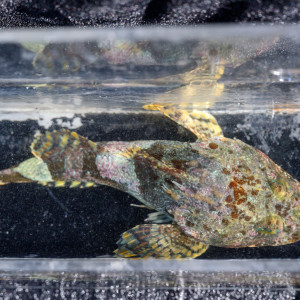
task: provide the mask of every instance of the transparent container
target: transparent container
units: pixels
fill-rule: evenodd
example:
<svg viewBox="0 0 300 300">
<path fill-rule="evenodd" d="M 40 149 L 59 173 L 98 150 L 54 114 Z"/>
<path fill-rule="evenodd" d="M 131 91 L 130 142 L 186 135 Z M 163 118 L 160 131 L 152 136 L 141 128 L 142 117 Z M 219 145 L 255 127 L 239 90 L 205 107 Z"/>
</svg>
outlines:
<svg viewBox="0 0 300 300">
<path fill-rule="evenodd" d="M 189 111 L 204 110 L 215 116 L 226 137 L 239 139 L 261 150 L 296 179 L 300 180 L 300 31 L 298 26 L 217 25 L 211 26 L 167 28 L 93 29 L 80 29 L 76 28 L 28 30 L 6 30 L 0 32 L 0 171 L 32 157 L 30 146 L 36 134 L 67 128 L 95 142 L 110 141 L 169 140 L 193 142 L 195 138 L 193 134 L 158 112 L 143 110 L 144 105 L 155 103 L 166 104 Z M 148 209 L 136 207 L 141 203 L 130 195 L 107 186 L 84 188 L 53 187 L 30 183 L 13 183 L 0 186 L 0 273 L 0 299 L 224 299 L 300 299 L 300 243 L 271 247 L 225 248 L 212 246 L 196 260 L 135 260 L 115 258 L 113 252 L 122 233 L 139 224 L 143 224 L 149 213 Z"/>
</svg>

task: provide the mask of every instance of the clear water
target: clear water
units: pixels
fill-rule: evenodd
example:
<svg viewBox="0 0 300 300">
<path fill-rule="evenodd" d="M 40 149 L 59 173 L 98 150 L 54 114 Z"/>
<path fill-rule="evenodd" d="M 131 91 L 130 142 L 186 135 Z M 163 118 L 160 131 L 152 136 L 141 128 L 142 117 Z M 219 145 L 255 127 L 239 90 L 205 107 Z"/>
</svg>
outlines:
<svg viewBox="0 0 300 300">
<path fill-rule="evenodd" d="M 169 103 L 188 110 L 195 108 L 208 110 L 216 117 L 226 136 L 238 138 L 260 149 L 293 176 L 300 181 L 300 49 L 300 32 L 298 27 L 206 26 L 197 28 L 158 28 L 106 30 L 61 29 L 45 31 L 0 31 L 1 70 L 0 76 L 0 169 L 7 168 L 30 157 L 29 147 L 34 135 L 39 131 L 70 128 L 94 141 L 160 139 L 194 141 L 191 134 L 160 114 L 144 111 L 141 106 L 148 103 Z M 212 247 L 195 262 L 129 262 L 110 258 L 121 233 L 144 221 L 148 212 L 129 204 L 139 204 L 134 198 L 108 187 L 86 189 L 49 188 L 32 184 L 13 184 L 0 187 L 1 295 L 2 299 L 52 299 L 56 298 L 77 299 L 147 299 L 217 299 L 296 299 L 299 288 L 299 271 L 300 243 L 277 247 L 229 249 Z"/>
</svg>

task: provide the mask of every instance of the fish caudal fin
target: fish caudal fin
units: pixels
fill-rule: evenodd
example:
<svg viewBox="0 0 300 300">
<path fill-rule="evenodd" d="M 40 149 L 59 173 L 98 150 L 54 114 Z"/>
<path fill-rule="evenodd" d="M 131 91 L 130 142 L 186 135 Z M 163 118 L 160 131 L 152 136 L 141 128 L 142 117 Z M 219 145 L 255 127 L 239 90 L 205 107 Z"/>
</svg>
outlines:
<svg viewBox="0 0 300 300">
<path fill-rule="evenodd" d="M 0 171 L 0 185 L 11 183 L 17 183 L 38 182 L 48 182 L 52 181 L 51 175 L 48 169 L 46 164 L 41 160 L 34 157 L 20 163 L 20 164 L 14 166 L 8 169 Z"/>
<path fill-rule="evenodd" d="M 42 184 L 58 187 L 90 187 L 95 185 L 94 181 L 84 177 L 87 172 L 89 176 L 96 176 L 98 171 L 94 163 L 97 153 L 98 146 L 95 142 L 90 141 L 74 132 L 66 130 L 47 132 L 36 137 L 32 143 L 31 148 L 34 157 L 24 161 L 17 165 L 5 170 L 0 171 L 0 185 L 12 183 L 38 182 Z"/>
<path fill-rule="evenodd" d="M 179 259 L 194 258 L 199 256 L 207 250 L 208 246 L 201 243 L 185 234 L 177 225 L 167 224 L 146 224 L 142 225 L 139 225 L 123 233 L 118 243 L 118 249 L 114 251 L 117 257 L 130 258 L 149 258 L 172 259 Z"/>
<path fill-rule="evenodd" d="M 25 177 L 13 168 L 8 168 L 10 169 L 1 170 L 0 173 L 0 186 L 3 185 L 11 183 L 24 183 L 31 182 L 33 181 Z"/>
<path fill-rule="evenodd" d="M 221 128 L 214 117 L 210 113 L 202 111 L 197 110 L 193 110 L 189 112 L 185 110 L 177 109 L 171 105 L 152 104 L 143 106 L 144 109 L 149 110 L 156 110 L 161 111 L 164 115 L 168 117 L 180 125 L 184 127 L 189 130 L 197 136 L 198 140 L 207 140 L 218 136 L 223 137 L 222 129 Z"/>
</svg>

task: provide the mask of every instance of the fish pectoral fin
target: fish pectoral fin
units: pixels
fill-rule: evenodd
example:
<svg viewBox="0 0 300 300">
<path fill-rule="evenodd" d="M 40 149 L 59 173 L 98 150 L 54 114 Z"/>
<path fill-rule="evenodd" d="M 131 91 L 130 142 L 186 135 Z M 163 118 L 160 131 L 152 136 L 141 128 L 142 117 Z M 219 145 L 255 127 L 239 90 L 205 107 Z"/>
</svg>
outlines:
<svg viewBox="0 0 300 300">
<path fill-rule="evenodd" d="M 145 219 L 145 222 L 148 222 L 158 224 L 165 224 L 173 221 L 173 217 L 168 214 L 164 212 L 160 211 L 157 212 L 149 213 L 147 219 Z"/>
<path fill-rule="evenodd" d="M 141 259 L 148 258 L 173 259 L 179 259 L 194 258 L 199 256 L 207 250 L 208 245 L 203 244 L 184 233 L 179 226 L 170 224 L 142 224 L 144 225 L 139 225 L 129 230 L 122 234 L 120 239 L 117 243 L 118 245 L 118 249 L 114 251 L 117 257 Z"/>
<path fill-rule="evenodd" d="M 222 129 L 221 128 L 214 117 L 210 113 L 202 111 L 197 110 L 193 110 L 189 112 L 185 110 L 178 109 L 170 105 L 152 104 L 143 106 L 144 109 L 149 110 L 157 110 L 162 112 L 166 116 L 195 134 L 198 140 L 207 140 L 218 136 L 223 137 Z"/>
</svg>

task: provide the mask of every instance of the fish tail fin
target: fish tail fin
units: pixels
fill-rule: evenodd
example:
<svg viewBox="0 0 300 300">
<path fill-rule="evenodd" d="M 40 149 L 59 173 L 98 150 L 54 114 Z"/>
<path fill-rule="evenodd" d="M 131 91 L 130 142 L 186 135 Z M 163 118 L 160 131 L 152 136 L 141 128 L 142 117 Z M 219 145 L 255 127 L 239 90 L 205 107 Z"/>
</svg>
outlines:
<svg viewBox="0 0 300 300">
<path fill-rule="evenodd" d="M 97 174 L 97 170 L 93 163 L 97 153 L 98 145 L 77 134 L 76 132 L 71 132 L 67 130 L 61 130 L 59 131 L 47 132 L 36 137 L 31 144 L 31 149 L 34 157 L 24 161 L 8 169 L 0 171 L 0 185 L 11 183 L 38 182 L 43 184 L 54 183 L 56 187 L 61 187 L 66 185 L 65 179 L 69 181 L 72 187 L 79 186 L 83 178 L 85 187 L 91 187 L 94 183 L 81 177 L 84 167 L 90 167 L 89 174 Z"/>
<path fill-rule="evenodd" d="M 15 171 L 13 167 L 8 169 L 2 170 L 0 172 L 0 186 L 3 185 L 5 185 L 11 183 L 22 183 L 31 182 L 33 181 L 21 175 L 19 172 Z"/>
</svg>

